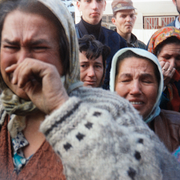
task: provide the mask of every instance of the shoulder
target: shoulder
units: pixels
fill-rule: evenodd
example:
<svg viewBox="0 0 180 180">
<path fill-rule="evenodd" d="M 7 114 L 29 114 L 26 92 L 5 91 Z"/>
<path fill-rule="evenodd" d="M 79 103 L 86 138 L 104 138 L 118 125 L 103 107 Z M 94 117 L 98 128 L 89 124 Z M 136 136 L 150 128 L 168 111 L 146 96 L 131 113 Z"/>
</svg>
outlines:
<svg viewBox="0 0 180 180">
<path fill-rule="evenodd" d="M 145 43 L 137 39 L 137 38 L 132 32 L 131 34 L 131 41 L 134 45 L 135 43 L 135 46 L 142 49 L 146 49 L 146 47 Z"/>
<path fill-rule="evenodd" d="M 180 113 L 175 111 L 167 110 L 162 110 L 161 108 L 161 114 L 169 120 L 169 123 L 179 125 L 180 127 Z"/>
<path fill-rule="evenodd" d="M 125 40 L 116 32 L 112 30 L 108 29 L 104 27 L 102 27 L 102 31 L 106 39 L 107 37 L 108 41 L 108 45 L 113 47 L 114 45 L 114 47 L 119 49 L 120 48 L 128 47 L 127 46 L 127 44 Z"/>
<path fill-rule="evenodd" d="M 138 41 L 139 48 L 146 49 L 146 44 L 143 42 L 139 40 Z"/>
<path fill-rule="evenodd" d="M 115 38 L 122 39 L 125 41 L 117 32 L 106 28 L 102 26 L 102 29 L 104 33 L 109 35 L 110 36 Z"/>
<path fill-rule="evenodd" d="M 175 26 L 175 20 L 167 25 L 165 26 Z"/>
</svg>

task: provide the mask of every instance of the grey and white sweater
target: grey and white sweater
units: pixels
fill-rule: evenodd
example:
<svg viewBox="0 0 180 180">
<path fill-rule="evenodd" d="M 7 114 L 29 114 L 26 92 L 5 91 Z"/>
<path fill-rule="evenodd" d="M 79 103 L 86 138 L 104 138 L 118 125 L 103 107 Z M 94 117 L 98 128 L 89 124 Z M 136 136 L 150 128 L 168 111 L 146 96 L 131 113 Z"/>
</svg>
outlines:
<svg viewBox="0 0 180 180">
<path fill-rule="evenodd" d="M 87 88 L 83 87 L 73 91 L 69 95 L 70 99 L 57 110 L 47 117 L 41 125 L 40 129 L 45 135 L 47 139 L 54 149 L 59 155 L 63 163 L 65 173 L 67 180 L 162 180 L 180 180 L 180 166 L 153 132 L 143 123 L 141 118 L 138 113 L 128 101 L 110 92 L 104 90 L 93 88 Z"/>
</svg>

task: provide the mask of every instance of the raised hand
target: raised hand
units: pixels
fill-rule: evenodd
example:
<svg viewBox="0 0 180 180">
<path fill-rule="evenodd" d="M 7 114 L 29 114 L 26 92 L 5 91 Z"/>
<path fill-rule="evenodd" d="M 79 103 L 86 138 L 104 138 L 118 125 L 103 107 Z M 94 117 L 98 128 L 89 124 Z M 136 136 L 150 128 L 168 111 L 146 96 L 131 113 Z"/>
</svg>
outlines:
<svg viewBox="0 0 180 180">
<path fill-rule="evenodd" d="M 46 114 L 50 114 L 53 111 L 61 106 L 68 98 L 68 96 L 64 87 L 61 81 L 61 79 L 60 75 L 55 66 L 35 59 L 30 58 L 26 58 L 22 63 L 12 65 L 12 66 L 6 68 L 6 73 L 13 73 L 12 83 L 17 85 L 19 87 L 17 88 L 22 88 L 29 98 L 38 108 L 39 109 Z"/>
<path fill-rule="evenodd" d="M 172 67 L 170 63 L 166 61 L 167 62 L 163 61 L 160 61 L 160 64 L 162 68 L 162 71 L 164 79 L 164 86 L 165 86 L 169 83 L 172 78 L 174 74 L 176 69 L 173 67 Z"/>
</svg>

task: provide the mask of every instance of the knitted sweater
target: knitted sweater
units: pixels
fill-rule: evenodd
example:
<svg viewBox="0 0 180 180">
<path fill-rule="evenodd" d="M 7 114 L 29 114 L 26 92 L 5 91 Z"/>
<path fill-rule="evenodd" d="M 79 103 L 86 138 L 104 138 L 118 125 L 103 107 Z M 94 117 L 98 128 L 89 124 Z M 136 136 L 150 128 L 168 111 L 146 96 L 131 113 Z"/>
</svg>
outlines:
<svg viewBox="0 0 180 180">
<path fill-rule="evenodd" d="M 147 126 L 142 120 L 135 109 L 124 99 L 107 91 L 94 88 L 87 88 L 83 87 L 73 91 L 70 95 L 71 96 L 68 101 L 46 118 L 41 125 L 40 129 L 45 135 L 47 139 L 54 149 L 60 156 L 63 164 L 65 173 L 67 180 L 141 180 L 180 180 L 180 169 L 179 165 L 171 154 L 166 150 L 165 146 L 161 143 L 157 137 Z"/>
</svg>

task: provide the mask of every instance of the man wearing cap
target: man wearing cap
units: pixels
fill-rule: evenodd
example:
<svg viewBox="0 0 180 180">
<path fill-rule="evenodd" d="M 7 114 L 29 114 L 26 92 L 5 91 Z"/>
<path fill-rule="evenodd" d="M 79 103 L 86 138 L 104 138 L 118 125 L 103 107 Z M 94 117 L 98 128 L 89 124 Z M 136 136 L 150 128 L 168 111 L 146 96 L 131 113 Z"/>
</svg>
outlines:
<svg viewBox="0 0 180 180">
<path fill-rule="evenodd" d="M 77 6 L 78 10 L 82 13 L 81 21 L 74 27 L 76 27 L 76 31 L 78 38 L 82 38 L 85 34 L 90 34 L 94 35 L 96 39 L 100 41 L 103 44 L 109 46 L 111 50 L 110 54 L 106 60 L 106 71 L 105 78 L 103 86 L 104 89 L 109 89 L 109 74 L 111 66 L 112 57 L 118 50 L 122 48 L 127 47 L 126 41 L 117 33 L 113 31 L 101 26 L 102 16 L 106 6 L 106 1 L 104 0 L 78 0 L 77 2 Z"/>
<path fill-rule="evenodd" d="M 177 16 L 175 20 L 166 26 L 173 26 L 179 29 L 180 29 L 180 0 L 172 0 L 177 9 L 177 10 L 179 14 L 179 16 Z"/>
<path fill-rule="evenodd" d="M 132 32 L 133 27 L 136 19 L 136 14 L 135 9 L 131 0 L 113 0 L 112 5 L 111 3 L 113 14 L 112 22 L 116 27 L 116 31 L 126 40 L 128 47 L 136 47 L 144 49 L 146 49 L 146 45 L 141 41 L 137 39 L 137 38 Z"/>
</svg>

